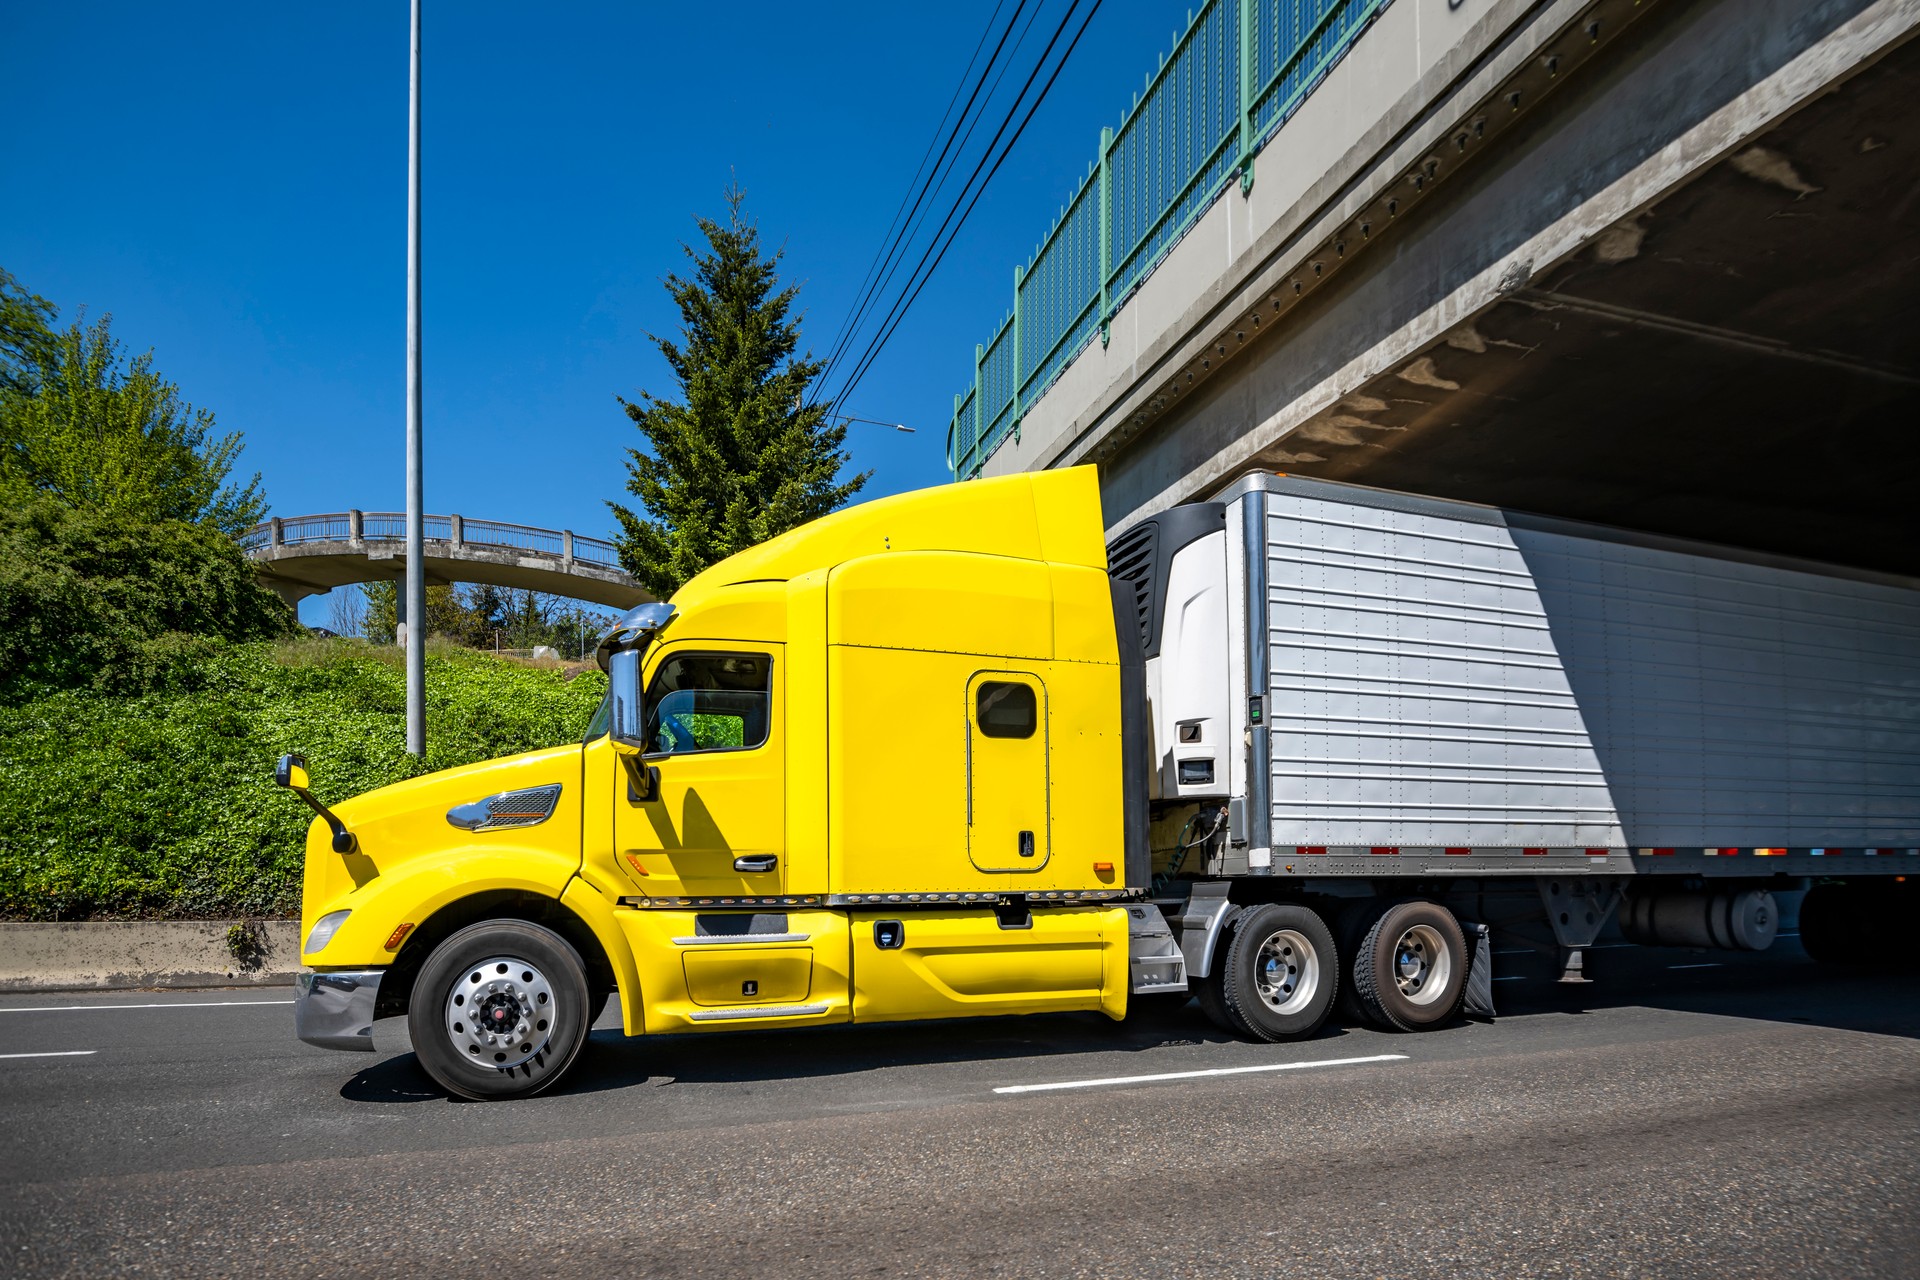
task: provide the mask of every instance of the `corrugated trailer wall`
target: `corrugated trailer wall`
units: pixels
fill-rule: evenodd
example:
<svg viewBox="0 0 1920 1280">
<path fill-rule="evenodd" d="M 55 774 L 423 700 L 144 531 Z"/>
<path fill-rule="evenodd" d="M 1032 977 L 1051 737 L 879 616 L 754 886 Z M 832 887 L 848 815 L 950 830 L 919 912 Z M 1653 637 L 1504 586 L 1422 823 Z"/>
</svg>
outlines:
<svg viewBox="0 0 1920 1280">
<path fill-rule="evenodd" d="M 1476 507 L 1286 478 L 1259 478 L 1236 491 L 1265 501 L 1269 656 L 1267 690 L 1273 847 L 1574 848 L 1742 847 L 1849 848 L 1920 845 L 1920 592 L 1908 585 Z"/>
</svg>

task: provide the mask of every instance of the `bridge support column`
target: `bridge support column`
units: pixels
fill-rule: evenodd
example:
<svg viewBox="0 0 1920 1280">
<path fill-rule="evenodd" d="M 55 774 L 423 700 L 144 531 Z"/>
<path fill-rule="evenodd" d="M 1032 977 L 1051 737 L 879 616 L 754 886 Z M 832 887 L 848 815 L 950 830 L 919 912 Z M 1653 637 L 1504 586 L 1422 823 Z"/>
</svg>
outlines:
<svg viewBox="0 0 1920 1280">
<path fill-rule="evenodd" d="M 574 536 L 572 530 L 562 530 L 562 555 L 563 563 L 567 571 L 571 572 L 574 560 Z"/>
<path fill-rule="evenodd" d="M 349 531 L 349 546 L 357 549 L 364 545 L 364 517 L 363 512 L 357 509 L 350 509 L 348 513 Z"/>
<path fill-rule="evenodd" d="M 464 521 L 462 515 L 454 514 L 449 517 L 450 527 L 450 542 L 456 547 L 464 544 Z"/>
</svg>

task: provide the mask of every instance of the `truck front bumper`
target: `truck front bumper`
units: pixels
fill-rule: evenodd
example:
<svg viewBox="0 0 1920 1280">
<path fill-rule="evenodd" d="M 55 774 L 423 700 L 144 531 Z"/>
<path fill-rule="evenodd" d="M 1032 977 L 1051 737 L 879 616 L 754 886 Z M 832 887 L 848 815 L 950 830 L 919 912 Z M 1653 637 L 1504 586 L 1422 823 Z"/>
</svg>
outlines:
<svg viewBox="0 0 1920 1280">
<path fill-rule="evenodd" d="M 373 1052 L 372 1030 L 378 989 L 384 970 L 344 972 L 303 972 L 296 975 L 295 1026 L 298 1039 L 321 1048 Z"/>
</svg>

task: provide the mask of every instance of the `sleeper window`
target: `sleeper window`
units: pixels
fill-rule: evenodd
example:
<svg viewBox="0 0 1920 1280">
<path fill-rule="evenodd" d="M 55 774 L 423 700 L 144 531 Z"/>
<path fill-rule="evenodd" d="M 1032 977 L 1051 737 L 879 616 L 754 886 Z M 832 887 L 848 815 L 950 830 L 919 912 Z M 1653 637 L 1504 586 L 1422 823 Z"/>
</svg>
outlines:
<svg viewBox="0 0 1920 1280">
<path fill-rule="evenodd" d="M 771 657 L 764 654 L 692 653 L 669 656 L 656 671 L 646 695 L 646 740 L 650 754 L 676 754 L 700 751 L 742 750 L 761 746 L 767 739 L 771 696 Z"/>
<path fill-rule="evenodd" d="M 1033 686 L 1018 682 L 991 681 L 978 685 L 976 716 L 982 735 L 995 738 L 1027 738 L 1033 735 L 1037 727 L 1037 703 Z"/>
</svg>

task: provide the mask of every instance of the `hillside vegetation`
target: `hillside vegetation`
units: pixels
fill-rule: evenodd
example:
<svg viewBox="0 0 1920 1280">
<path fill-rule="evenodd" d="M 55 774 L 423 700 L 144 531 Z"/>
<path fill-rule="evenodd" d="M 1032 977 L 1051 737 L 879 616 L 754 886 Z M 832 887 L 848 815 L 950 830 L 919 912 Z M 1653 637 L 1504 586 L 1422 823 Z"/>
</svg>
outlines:
<svg viewBox="0 0 1920 1280">
<path fill-rule="evenodd" d="M 0 705 L 0 918 L 39 920 L 292 914 L 297 911 L 303 840 L 312 814 L 291 794 L 272 785 L 273 763 L 283 751 L 306 753 L 322 799 L 342 798 L 426 772 L 580 738 L 606 687 L 603 675 L 531 667 L 450 646 L 430 646 L 427 671 L 429 756 L 417 761 L 404 752 L 404 675 L 398 651 L 352 641 L 228 642 L 179 636 L 164 662 L 147 653 L 137 692 L 116 681 L 89 682 Z"/>
</svg>

